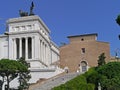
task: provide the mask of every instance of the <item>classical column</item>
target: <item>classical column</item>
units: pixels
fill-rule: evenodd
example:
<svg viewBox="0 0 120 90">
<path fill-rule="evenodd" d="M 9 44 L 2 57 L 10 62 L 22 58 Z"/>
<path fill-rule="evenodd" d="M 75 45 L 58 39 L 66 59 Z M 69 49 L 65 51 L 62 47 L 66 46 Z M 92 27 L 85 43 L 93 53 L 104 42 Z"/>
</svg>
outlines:
<svg viewBox="0 0 120 90">
<path fill-rule="evenodd" d="M 37 40 L 39 40 L 38 43 L 38 59 L 40 59 L 40 39 Z"/>
<path fill-rule="evenodd" d="M 46 64 L 45 55 L 45 42 L 44 45 L 44 61 Z"/>
<path fill-rule="evenodd" d="M 26 37 L 25 40 L 25 58 L 27 61 L 28 57 L 28 37 Z"/>
<path fill-rule="evenodd" d="M 16 47 L 17 49 L 16 44 L 16 38 L 14 38 L 13 41 L 13 57 L 16 61 L 16 52 L 17 54 Z"/>
<path fill-rule="evenodd" d="M 34 37 L 32 37 L 32 59 L 34 59 L 34 48 L 35 42 L 34 41 Z"/>
<path fill-rule="evenodd" d="M 43 43 L 41 39 L 41 61 L 43 61 Z"/>
<path fill-rule="evenodd" d="M 44 41 L 42 44 L 42 58 L 43 56 L 42 60 L 44 63 Z"/>
<path fill-rule="evenodd" d="M 40 60 L 42 60 L 41 55 L 41 39 L 40 41 L 40 49 L 39 51 L 40 53 L 39 52 Z"/>
<path fill-rule="evenodd" d="M 46 61 L 48 65 L 48 46 L 46 44 Z"/>
<path fill-rule="evenodd" d="M 45 61 L 47 64 L 46 55 L 46 43 L 45 46 Z"/>
<path fill-rule="evenodd" d="M 23 57 L 22 56 L 22 38 L 19 38 L 19 58 Z"/>
</svg>

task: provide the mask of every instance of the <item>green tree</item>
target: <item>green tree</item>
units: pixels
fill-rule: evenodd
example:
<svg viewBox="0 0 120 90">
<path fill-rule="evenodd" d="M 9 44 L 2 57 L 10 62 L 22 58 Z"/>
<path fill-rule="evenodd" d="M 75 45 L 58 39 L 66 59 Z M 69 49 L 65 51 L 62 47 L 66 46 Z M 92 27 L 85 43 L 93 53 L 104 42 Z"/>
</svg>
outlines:
<svg viewBox="0 0 120 90">
<path fill-rule="evenodd" d="M 51 90 L 94 90 L 95 86 L 95 85 L 91 83 L 87 83 L 86 78 L 84 75 L 80 75 L 78 76 L 73 79 L 69 81 L 64 84 L 61 85 L 57 87 L 55 87 Z"/>
<path fill-rule="evenodd" d="M 116 21 L 117 24 L 120 25 L 120 15 L 118 15 Z"/>
<path fill-rule="evenodd" d="M 105 53 L 103 53 L 97 58 L 99 58 L 98 61 L 98 66 L 104 65 L 106 63 L 105 60 L 106 56 L 105 58 Z"/>
<path fill-rule="evenodd" d="M 97 68 L 97 71 L 99 75 L 99 82 L 101 83 L 102 87 L 103 90 L 120 90 L 120 62 L 109 62 L 109 63 Z"/>
<path fill-rule="evenodd" d="M 98 77 L 99 79 L 98 75 L 99 76 L 98 72 L 97 72 L 95 67 L 90 68 L 87 72 L 86 71 L 84 75 L 85 75 L 87 82 L 87 83 L 91 83 L 95 85 L 95 89 L 99 88 L 98 87 L 98 82 L 99 84 Z"/>
<path fill-rule="evenodd" d="M 29 86 L 28 82 L 31 77 L 30 72 L 30 70 L 28 70 L 29 66 L 29 65 L 25 60 L 24 58 L 21 58 L 17 61 L 20 63 L 21 63 L 27 67 L 27 71 L 25 72 L 20 72 L 19 74 L 19 78 L 18 78 L 20 85 L 18 88 L 20 89 L 18 90 L 28 89 L 29 87 Z"/>
<path fill-rule="evenodd" d="M 2 77 L 2 81 L 4 84 L 6 78 L 7 84 L 7 90 L 9 90 L 9 84 L 12 80 L 18 76 L 18 73 L 25 72 L 27 72 L 27 67 L 21 63 L 18 62 L 18 61 L 6 59 L 2 59 L 1 61 L 0 59 L 0 76 Z"/>
<path fill-rule="evenodd" d="M 120 15 L 118 15 L 116 21 L 116 22 L 120 27 Z M 120 33 L 118 37 L 119 37 L 120 40 Z"/>
</svg>

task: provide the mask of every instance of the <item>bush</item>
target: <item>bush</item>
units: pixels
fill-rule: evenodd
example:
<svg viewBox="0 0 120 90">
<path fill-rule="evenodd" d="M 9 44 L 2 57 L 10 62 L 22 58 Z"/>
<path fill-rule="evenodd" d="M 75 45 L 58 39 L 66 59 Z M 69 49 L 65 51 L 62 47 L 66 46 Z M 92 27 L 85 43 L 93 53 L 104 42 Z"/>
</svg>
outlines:
<svg viewBox="0 0 120 90">
<path fill-rule="evenodd" d="M 99 72 L 99 82 L 101 83 L 102 89 L 113 90 L 120 90 L 120 62 L 111 62 L 98 68 L 97 69 L 98 74 Z"/>
<path fill-rule="evenodd" d="M 89 71 L 88 71 L 84 74 L 80 75 L 73 79 L 69 81 L 64 84 L 54 88 L 51 90 L 98 90 L 98 84 L 99 82 L 102 88 L 102 90 L 120 90 L 120 62 L 109 62 L 109 63 L 98 67 L 90 68 Z"/>
<path fill-rule="evenodd" d="M 75 78 L 69 81 L 64 84 L 61 85 L 57 87 L 55 87 L 51 90 L 94 90 L 94 86 L 95 88 L 94 84 L 87 84 L 86 77 L 84 75 L 80 75 Z"/>
</svg>

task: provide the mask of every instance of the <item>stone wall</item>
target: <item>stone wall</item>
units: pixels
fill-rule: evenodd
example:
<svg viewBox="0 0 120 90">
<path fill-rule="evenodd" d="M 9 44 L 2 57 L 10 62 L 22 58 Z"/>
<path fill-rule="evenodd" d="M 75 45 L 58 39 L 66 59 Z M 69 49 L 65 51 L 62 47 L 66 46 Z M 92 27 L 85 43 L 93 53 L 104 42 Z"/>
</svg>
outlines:
<svg viewBox="0 0 120 90">
<path fill-rule="evenodd" d="M 85 38 L 85 34 L 83 39 L 85 39 L 81 41 L 81 39 L 78 39 L 78 36 L 76 40 L 75 36 L 74 38 L 73 36 L 72 38 L 72 42 L 70 42 L 70 44 L 65 45 L 61 47 L 60 48 L 60 66 L 63 68 L 68 67 L 70 72 L 74 72 L 78 70 L 79 68 L 80 70 L 81 62 L 84 61 L 86 62 L 88 67 L 97 66 L 97 63 L 98 57 L 101 53 L 105 53 L 106 58 L 106 62 L 108 62 L 110 59 L 110 48 L 109 43 L 105 42 L 96 41 L 95 38 L 96 37 L 94 34 L 94 38 L 93 40 L 93 35 L 89 35 L 89 36 L 88 40 L 86 37 L 88 37 L 88 34 Z M 80 38 L 84 36 L 79 36 Z M 84 50 L 84 51 L 82 50 L 83 48 Z M 74 39 L 75 38 L 75 41 L 74 40 Z"/>
</svg>

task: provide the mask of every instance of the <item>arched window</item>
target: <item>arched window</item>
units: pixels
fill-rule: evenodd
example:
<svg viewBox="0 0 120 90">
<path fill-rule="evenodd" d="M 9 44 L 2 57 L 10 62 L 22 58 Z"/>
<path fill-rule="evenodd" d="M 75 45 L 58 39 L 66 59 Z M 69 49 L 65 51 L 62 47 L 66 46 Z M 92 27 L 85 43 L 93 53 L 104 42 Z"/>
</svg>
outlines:
<svg viewBox="0 0 120 90">
<path fill-rule="evenodd" d="M 81 64 L 81 68 L 82 70 L 80 71 L 85 72 L 87 71 L 87 62 L 86 61 L 82 61 Z"/>
</svg>

